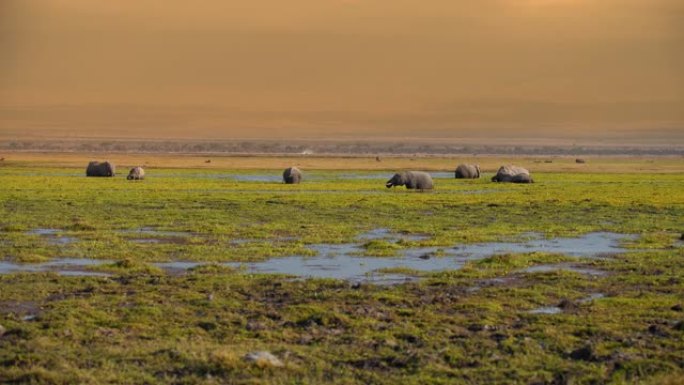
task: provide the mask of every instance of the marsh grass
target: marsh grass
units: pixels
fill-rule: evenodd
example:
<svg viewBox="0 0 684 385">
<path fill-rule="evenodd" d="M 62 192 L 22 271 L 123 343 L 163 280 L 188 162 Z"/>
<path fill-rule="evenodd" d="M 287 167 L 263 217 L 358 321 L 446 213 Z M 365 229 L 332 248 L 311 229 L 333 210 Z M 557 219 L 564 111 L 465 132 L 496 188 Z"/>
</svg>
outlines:
<svg viewBox="0 0 684 385">
<path fill-rule="evenodd" d="M 680 240 L 684 216 L 684 174 L 641 173 L 637 174 L 552 172 L 536 174 L 533 186 L 496 184 L 485 179 L 466 182 L 437 178 L 435 191 L 427 194 L 383 187 L 384 180 L 339 178 L 339 171 L 316 171 L 317 178 L 295 187 L 263 182 L 238 182 L 219 176 L 236 170 L 198 169 L 154 170 L 143 183 L 128 183 L 122 178 L 92 180 L 69 168 L 45 168 L 27 164 L 3 165 L 0 175 L 0 251 L 6 260 L 36 261 L 60 257 L 84 257 L 115 261 L 99 268 L 114 274 L 110 277 L 65 277 L 52 273 L 0 274 L 0 324 L 6 331 L 0 338 L 0 379 L 7 383 L 283 384 L 366 383 L 388 384 L 461 383 L 679 383 L 684 381 L 684 331 L 675 327 L 684 317 L 675 305 L 684 304 L 684 246 Z M 149 263 L 156 261 L 256 261 L 279 256 L 312 254 L 309 245 L 360 243 L 370 259 L 418 246 L 451 247 L 458 244 L 513 240 L 539 234 L 544 237 L 577 236 L 594 230 L 638 235 L 625 243 L 630 252 L 595 259 L 544 253 L 504 254 L 466 263 L 460 270 L 418 274 L 422 279 L 398 285 L 369 285 L 329 279 L 302 279 L 264 274 L 248 274 L 216 264 L 198 266 L 181 275 L 167 274 Z M 567 271 L 520 273 L 526 267 L 566 261 L 606 271 L 606 276 L 593 276 Z M 426 234 L 422 240 L 357 240 L 356 236 L 383 227 L 395 234 Z M 245 353 L 268 350 L 284 362 L 283 368 L 245 361 Z M 61 245 L 28 231 L 39 228 L 57 229 L 77 241 Z M 564 299 L 577 304 L 556 314 L 533 314 L 528 311 L 542 306 L 558 306 Z M 141 228 L 188 233 L 184 235 L 134 234 Z M 153 243 L 132 243 L 136 237 L 174 241 Z M 418 275 L 404 269 L 389 269 L 380 273 Z M 592 293 L 603 293 L 604 297 L 581 303 Z"/>
</svg>

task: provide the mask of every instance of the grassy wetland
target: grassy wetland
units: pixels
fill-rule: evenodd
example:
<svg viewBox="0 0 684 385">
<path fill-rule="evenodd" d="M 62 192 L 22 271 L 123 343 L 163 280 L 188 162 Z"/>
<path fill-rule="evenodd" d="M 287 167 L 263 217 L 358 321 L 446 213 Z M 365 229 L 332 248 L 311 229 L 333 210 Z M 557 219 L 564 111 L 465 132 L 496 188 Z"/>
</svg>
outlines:
<svg viewBox="0 0 684 385">
<path fill-rule="evenodd" d="M 485 176 L 477 180 L 453 180 L 453 168 L 464 159 L 412 158 L 217 158 L 121 156 L 116 178 L 85 178 L 86 156 L 19 155 L 0 164 L 0 263 L 15 268 L 0 275 L 0 382 L 48 384 L 224 384 L 480 383 L 561 384 L 676 384 L 684 382 L 684 198 L 684 161 L 680 158 L 598 158 L 579 165 L 572 158 L 478 159 Z M 249 268 L 296 256 L 303 261 L 318 257 L 324 249 L 359 261 L 401 261 L 372 274 L 402 277 L 389 283 L 372 280 L 311 277 L 303 274 L 273 274 Z M 474 257 L 458 255 L 461 249 L 531 241 L 541 243 L 577 239 L 584 254 L 562 249 L 529 247 Z M 432 172 L 436 190 L 422 193 L 383 185 L 399 169 L 420 169 Z M 512 162 L 531 169 L 536 184 L 520 185 L 489 182 L 497 166 Z M 66 259 L 96 261 L 65 274 L 57 268 L 30 272 L 30 267 Z M 296 163 L 305 171 L 302 185 L 285 185 L 280 182 L 281 169 Z M 609 234 L 612 250 L 595 252 L 580 240 L 593 234 Z M 146 164 L 147 180 L 125 181 L 126 165 Z M 420 267 L 459 259 L 456 267 L 436 270 L 406 267 L 401 257 Z M 269 351 L 275 359 L 245 359 L 249 352 Z M 168 269 L 168 262 L 183 262 L 187 268 Z"/>
</svg>

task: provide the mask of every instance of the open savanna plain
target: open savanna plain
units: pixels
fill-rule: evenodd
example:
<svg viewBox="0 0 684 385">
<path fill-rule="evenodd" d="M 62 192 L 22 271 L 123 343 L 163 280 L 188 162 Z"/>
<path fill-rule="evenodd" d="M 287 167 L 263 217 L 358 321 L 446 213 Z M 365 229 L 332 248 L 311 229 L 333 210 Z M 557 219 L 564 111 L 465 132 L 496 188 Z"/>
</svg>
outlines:
<svg viewBox="0 0 684 385">
<path fill-rule="evenodd" d="M 418 157 L 205 157 L 158 155 L 108 155 L 120 172 L 113 178 L 85 178 L 85 167 L 92 154 L 7 154 L 0 165 L 0 262 L 16 269 L 0 274 L 0 383 L 85 384 L 587 384 L 680 384 L 684 382 L 684 218 L 684 160 L 680 158 L 589 158 L 581 165 L 574 158 Z M 373 280 L 318 278 L 250 271 L 246 265 L 292 257 L 316 258 L 316 245 L 357 245 L 354 256 L 368 260 L 399 258 L 407 250 L 430 250 L 417 258 L 427 267 L 451 256 L 454 248 L 493 242 L 514 242 L 536 237 L 566 239 L 596 233 L 624 234 L 614 252 L 588 256 L 534 250 L 499 253 L 466 260 L 457 268 L 427 272 L 398 266 L 377 273 L 411 278 L 380 284 Z M 383 186 L 395 171 L 407 169 L 432 171 L 436 190 L 427 193 Z M 499 165 L 511 163 L 530 168 L 536 183 L 525 185 L 493 183 L 489 180 Z M 66 258 L 102 261 L 64 275 L 58 270 L 16 271 Z M 485 175 L 477 180 L 453 180 L 453 169 L 460 162 L 480 163 Z M 304 182 L 298 186 L 279 182 L 283 168 L 296 164 L 304 170 Z M 144 181 L 125 181 L 128 167 L 144 165 L 148 176 Z M 171 261 L 188 262 L 187 269 L 164 268 Z M 245 359 L 249 352 L 271 352 L 256 360 Z M 360 235 L 394 233 L 396 240 Z M 539 266 L 568 266 L 572 269 L 544 269 Z"/>
</svg>

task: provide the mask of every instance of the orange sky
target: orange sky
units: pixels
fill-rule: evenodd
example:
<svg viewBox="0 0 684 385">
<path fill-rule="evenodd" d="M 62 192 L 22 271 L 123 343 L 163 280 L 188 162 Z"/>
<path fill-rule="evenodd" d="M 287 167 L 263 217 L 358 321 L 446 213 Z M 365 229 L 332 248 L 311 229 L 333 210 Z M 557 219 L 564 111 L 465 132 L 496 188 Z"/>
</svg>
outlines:
<svg viewBox="0 0 684 385">
<path fill-rule="evenodd" d="M 288 0 L 207 0 L 192 2 L 177 0 L 1 0 L 0 9 L 0 132 L 4 137 L 35 134 L 52 136 L 241 137 L 419 136 L 430 137 L 497 136 L 619 135 L 623 131 L 674 135 L 681 139 L 684 126 L 684 3 L 680 0 Z"/>
</svg>

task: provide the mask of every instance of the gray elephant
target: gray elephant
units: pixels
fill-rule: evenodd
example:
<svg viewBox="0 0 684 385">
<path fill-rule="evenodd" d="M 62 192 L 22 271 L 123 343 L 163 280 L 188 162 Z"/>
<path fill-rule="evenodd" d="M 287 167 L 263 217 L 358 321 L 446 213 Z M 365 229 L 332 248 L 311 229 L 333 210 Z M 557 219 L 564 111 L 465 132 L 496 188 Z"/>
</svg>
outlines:
<svg viewBox="0 0 684 385">
<path fill-rule="evenodd" d="M 115 177 L 115 166 L 107 161 L 101 163 L 96 161 L 91 161 L 88 165 L 86 171 L 86 176 L 91 177 Z"/>
<path fill-rule="evenodd" d="M 286 169 L 285 169 L 283 173 L 283 179 L 284 183 L 289 184 L 298 184 L 301 182 L 302 178 L 302 172 L 296 167 L 290 167 Z"/>
<path fill-rule="evenodd" d="M 463 178 L 464 179 L 476 179 L 480 178 L 481 174 L 479 165 L 465 164 L 460 164 L 455 171 L 455 178 L 459 179 Z"/>
<path fill-rule="evenodd" d="M 128 180 L 143 180 L 145 176 L 145 172 L 143 168 L 139 166 L 138 166 L 131 169 L 127 177 Z"/>
<path fill-rule="evenodd" d="M 501 166 L 497 172 L 497 173 L 491 180 L 494 182 L 500 182 L 523 183 L 532 183 L 534 182 L 530 175 L 528 170 L 524 168 L 516 166 Z"/>
<path fill-rule="evenodd" d="M 428 173 L 417 171 L 405 171 L 394 175 L 386 184 L 387 189 L 394 186 L 406 186 L 407 189 L 415 189 L 424 190 L 433 189 L 433 182 L 432 178 Z"/>
<path fill-rule="evenodd" d="M 518 174 L 514 176 L 513 177 L 510 182 L 513 183 L 535 183 L 529 174 Z"/>
</svg>

